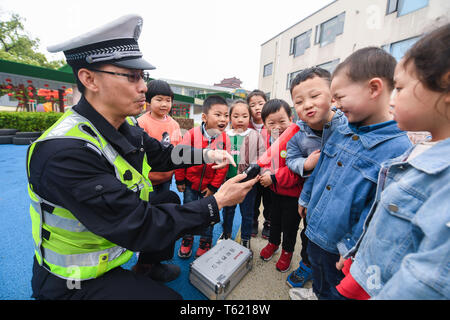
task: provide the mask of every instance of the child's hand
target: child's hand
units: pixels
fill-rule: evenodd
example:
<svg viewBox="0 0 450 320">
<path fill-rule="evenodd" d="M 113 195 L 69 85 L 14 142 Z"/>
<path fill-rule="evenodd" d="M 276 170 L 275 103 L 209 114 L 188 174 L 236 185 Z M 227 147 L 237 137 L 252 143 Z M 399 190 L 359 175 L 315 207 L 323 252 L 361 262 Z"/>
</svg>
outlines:
<svg viewBox="0 0 450 320">
<path fill-rule="evenodd" d="M 338 270 L 342 270 L 343 266 L 344 268 L 344 263 L 346 259 L 344 259 L 341 255 L 340 258 L 338 262 L 336 264 L 336 269 Z"/>
<path fill-rule="evenodd" d="M 320 157 L 320 150 L 316 150 L 312 152 L 305 161 L 304 164 L 304 170 L 307 171 L 312 171 L 315 167 Z"/>
<path fill-rule="evenodd" d="M 205 188 L 201 193 L 203 196 L 205 198 L 214 194 L 215 193 L 208 188 Z"/>
<path fill-rule="evenodd" d="M 306 215 L 307 209 L 300 205 L 298 205 L 298 212 L 301 217 L 301 218 L 305 219 L 306 217 Z"/>
<path fill-rule="evenodd" d="M 270 172 L 266 172 L 266 173 L 261 176 L 260 176 L 259 180 L 261 185 L 264 187 L 268 187 L 273 183 L 272 180 Z"/>
<path fill-rule="evenodd" d="M 186 187 L 185 184 L 180 184 L 182 185 L 177 185 L 177 190 L 180 192 L 184 192 Z"/>
</svg>

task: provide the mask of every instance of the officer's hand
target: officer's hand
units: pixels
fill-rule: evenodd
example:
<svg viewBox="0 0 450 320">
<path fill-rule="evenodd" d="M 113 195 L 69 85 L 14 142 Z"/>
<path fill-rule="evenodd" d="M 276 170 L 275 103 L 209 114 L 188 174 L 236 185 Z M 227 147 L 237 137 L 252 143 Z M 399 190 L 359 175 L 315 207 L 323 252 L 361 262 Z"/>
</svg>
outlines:
<svg viewBox="0 0 450 320">
<path fill-rule="evenodd" d="M 218 206 L 219 210 L 226 206 L 232 206 L 242 202 L 247 194 L 258 180 L 260 178 L 256 177 L 243 183 L 238 183 L 246 177 L 245 173 L 236 176 L 226 181 L 214 195 Z"/>
<path fill-rule="evenodd" d="M 184 192 L 186 187 L 185 184 L 180 184 L 182 185 L 177 185 L 177 190 L 180 192 Z"/>
<path fill-rule="evenodd" d="M 212 165 L 212 169 L 220 169 L 224 168 L 230 164 L 232 164 L 236 168 L 236 164 L 233 158 L 227 151 L 223 150 L 207 150 L 207 157 L 210 161 L 208 162 L 213 162 L 217 164 L 213 166 Z"/>
</svg>

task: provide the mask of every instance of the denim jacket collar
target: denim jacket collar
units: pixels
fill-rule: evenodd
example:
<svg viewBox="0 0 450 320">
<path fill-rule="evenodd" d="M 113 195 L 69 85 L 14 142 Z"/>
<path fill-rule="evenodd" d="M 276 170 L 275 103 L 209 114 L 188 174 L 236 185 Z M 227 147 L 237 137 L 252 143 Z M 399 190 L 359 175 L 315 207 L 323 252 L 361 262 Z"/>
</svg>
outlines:
<svg viewBox="0 0 450 320">
<path fill-rule="evenodd" d="M 448 156 L 450 153 L 450 137 L 444 140 L 439 142 L 428 150 L 409 161 L 408 160 L 409 164 L 418 170 L 422 171 L 428 174 L 437 174 L 441 172 L 447 168 L 450 164 L 450 159 Z"/>
<path fill-rule="evenodd" d="M 383 142 L 405 134 L 407 133 L 398 128 L 397 124 L 394 120 L 390 120 L 386 126 L 383 126 L 372 131 L 366 132 L 362 132 L 362 134 L 358 135 L 365 149 L 370 149 Z M 338 127 L 339 132 L 345 135 L 355 135 L 355 134 L 348 125 Z"/>
</svg>

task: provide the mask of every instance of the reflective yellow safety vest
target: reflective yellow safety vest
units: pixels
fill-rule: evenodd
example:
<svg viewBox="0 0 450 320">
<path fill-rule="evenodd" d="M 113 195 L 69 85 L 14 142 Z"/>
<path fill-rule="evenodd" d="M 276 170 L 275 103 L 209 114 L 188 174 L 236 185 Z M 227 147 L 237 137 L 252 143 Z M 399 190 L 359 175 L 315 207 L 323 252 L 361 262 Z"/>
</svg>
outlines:
<svg viewBox="0 0 450 320">
<path fill-rule="evenodd" d="M 132 257 L 133 252 L 119 246 L 91 232 L 80 223 L 70 211 L 41 197 L 33 191 L 33 186 L 29 183 L 27 188 L 31 199 L 30 212 L 32 223 L 32 234 L 34 242 L 36 258 L 39 264 L 58 277 L 73 280 L 84 280 L 96 278 L 108 271 L 125 263 Z M 70 109 L 52 126 L 41 135 L 29 148 L 27 160 L 28 178 L 30 162 L 36 144 L 45 140 L 66 138 L 83 140 L 102 154 L 114 168 L 116 177 L 131 190 L 139 193 L 141 199 L 148 202 L 149 194 L 153 189 L 148 174 L 151 169 L 147 162 L 147 156 L 144 155 L 142 171 L 140 173 L 124 159 L 87 119 L 76 112 Z M 133 118 L 127 118 L 128 123 L 135 125 L 137 121 Z"/>
</svg>

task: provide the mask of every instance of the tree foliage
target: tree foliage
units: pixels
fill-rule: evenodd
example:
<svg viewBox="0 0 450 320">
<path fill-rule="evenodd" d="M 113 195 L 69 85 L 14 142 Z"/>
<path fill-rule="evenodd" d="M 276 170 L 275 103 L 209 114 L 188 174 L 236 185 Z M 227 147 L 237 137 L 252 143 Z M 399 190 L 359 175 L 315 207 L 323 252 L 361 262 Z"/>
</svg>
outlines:
<svg viewBox="0 0 450 320">
<path fill-rule="evenodd" d="M 62 67 L 65 63 L 63 60 L 48 61 L 46 56 L 44 54 L 37 51 L 39 46 L 40 40 L 37 38 L 30 37 L 25 31 L 23 21 L 25 20 L 17 14 L 13 13 L 9 18 L 4 21 L 0 21 L 0 59 L 12 61 L 54 69 Z"/>
</svg>

